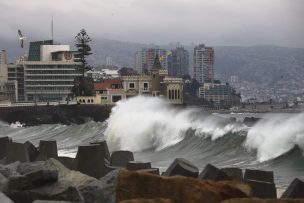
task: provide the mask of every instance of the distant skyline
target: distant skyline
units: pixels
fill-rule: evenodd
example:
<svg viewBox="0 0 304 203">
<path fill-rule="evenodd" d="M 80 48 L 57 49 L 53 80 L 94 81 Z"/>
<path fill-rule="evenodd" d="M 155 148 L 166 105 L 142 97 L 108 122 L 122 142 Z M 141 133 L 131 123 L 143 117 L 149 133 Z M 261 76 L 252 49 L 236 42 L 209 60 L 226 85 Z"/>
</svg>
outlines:
<svg viewBox="0 0 304 203">
<path fill-rule="evenodd" d="M 81 28 L 85 28 L 92 39 L 108 39 L 141 43 L 168 44 L 172 42 L 179 42 L 186 45 L 204 43 L 213 46 L 223 45 L 228 46 L 272 45 L 304 48 L 304 0 L 182 0 L 65 0 L 29 0 L 25 1 L 17 0 L 0 0 L 0 39 L 9 41 L 18 40 L 17 30 L 20 29 L 27 38 L 26 42 L 51 38 L 51 20 L 53 15 L 54 23 L 54 39 L 59 42 L 72 41 Z"/>
</svg>

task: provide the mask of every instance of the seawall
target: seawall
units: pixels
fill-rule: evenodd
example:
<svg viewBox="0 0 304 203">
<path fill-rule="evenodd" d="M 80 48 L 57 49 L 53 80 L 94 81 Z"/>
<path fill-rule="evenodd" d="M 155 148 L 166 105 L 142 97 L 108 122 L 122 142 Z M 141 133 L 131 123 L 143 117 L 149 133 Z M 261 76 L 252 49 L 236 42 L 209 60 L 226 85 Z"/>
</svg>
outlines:
<svg viewBox="0 0 304 203">
<path fill-rule="evenodd" d="M 17 121 L 27 126 L 31 126 L 45 124 L 54 124 L 58 123 L 67 125 L 72 123 L 81 124 L 85 122 L 90 119 L 96 121 L 105 121 L 109 117 L 111 110 L 112 106 L 88 105 L 78 105 L 73 105 L 41 106 L 33 106 L 11 107 L 0 107 L 0 120 L 4 121 L 8 123 L 14 123 Z"/>
</svg>

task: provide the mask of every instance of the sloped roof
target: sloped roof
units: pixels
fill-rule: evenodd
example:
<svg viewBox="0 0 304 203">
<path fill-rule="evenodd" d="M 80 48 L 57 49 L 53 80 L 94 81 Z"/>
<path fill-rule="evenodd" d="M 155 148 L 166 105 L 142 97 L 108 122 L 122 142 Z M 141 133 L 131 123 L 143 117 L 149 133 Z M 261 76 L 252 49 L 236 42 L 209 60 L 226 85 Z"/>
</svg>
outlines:
<svg viewBox="0 0 304 203">
<path fill-rule="evenodd" d="M 120 84 L 122 87 L 122 80 L 120 79 L 108 79 L 110 80 L 105 80 L 101 82 L 97 83 L 94 83 L 94 90 L 97 91 L 103 90 L 112 89 L 112 85 L 115 84 Z"/>
</svg>

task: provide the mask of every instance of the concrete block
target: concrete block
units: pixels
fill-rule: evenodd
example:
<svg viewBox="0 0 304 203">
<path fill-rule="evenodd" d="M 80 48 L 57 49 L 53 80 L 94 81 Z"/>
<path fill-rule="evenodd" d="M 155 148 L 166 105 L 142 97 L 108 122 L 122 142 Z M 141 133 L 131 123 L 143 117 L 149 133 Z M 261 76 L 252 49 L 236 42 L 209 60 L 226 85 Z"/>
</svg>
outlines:
<svg viewBox="0 0 304 203">
<path fill-rule="evenodd" d="M 39 155 L 39 151 L 37 149 L 31 142 L 28 141 L 24 143 L 25 147 L 27 150 L 30 162 L 34 161 L 37 157 Z"/>
<path fill-rule="evenodd" d="M 244 180 L 255 180 L 265 182 L 274 183 L 274 178 L 273 171 L 266 171 L 258 170 L 246 169 L 245 172 L 244 176 Z"/>
<path fill-rule="evenodd" d="M 243 174 L 242 169 L 236 168 L 221 168 L 223 169 L 219 169 L 228 175 L 231 179 L 232 180 L 242 181 L 243 179 Z"/>
<path fill-rule="evenodd" d="M 48 158 L 53 158 L 57 159 L 58 158 L 57 143 L 55 140 L 41 140 L 39 144 L 39 154 L 36 160 L 39 161 L 44 161 L 50 159 Z"/>
<path fill-rule="evenodd" d="M 290 184 L 286 190 L 283 194 L 281 198 L 295 199 L 304 198 L 304 182 L 297 178 L 290 183 Z"/>
<path fill-rule="evenodd" d="M 137 172 L 143 172 L 150 173 L 156 175 L 160 175 L 160 173 L 159 168 L 148 168 L 150 169 L 145 169 L 137 170 Z"/>
<path fill-rule="evenodd" d="M 0 137 L 0 160 L 4 158 L 5 156 L 6 158 L 8 143 L 9 145 L 9 138 L 7 137 Z"/>
<path fill-rule="evenodd" d="M 231 178 L 225 173 L 216 167 L 210 164 L 207 164 L 203 171 L 199 174 L 199 179 L 206 180 L 220 181 L 225 180 L 231 180 Z"/>
<path fill-rule="evenodd" d="M 10 142 L 12 143 L 9 143 L 7 150 L 6 164 L 12 163 L 17 161 L 24 162 L 29 162 L 29 158 L 27 150 L 24 144 L 22 143 Z"/>
<path fill-rule="evenodd" d="M 0 202 L 3 203 L 12 203 L 14 202 L 5 195 L 1 192 L 0 193 Z"/>
<path fill-rule="evenodd" d="M 108 146 L 106 141 L 93 141 L 95 142 L 90 142 L 90 144 L 98 144 L 102 146 L 103 153 L 105 154 L 105 158 L 109 161 L 110 161 L 110 154 Z"/>
<path fill-rule="evenodd" d="M 104 157 L 104 152 L 101 145 L 82 145 L 78 147 L 78 151 L 75 160 L 76 166 L 74 166 L 76 170 L 77 170 L 90 176 L 98 179 L 98 178 L 102 177 L 110 171 L 111 170 L 107 168 L 105 164 Z"/>
<path fill-rule="evenodd" d="M 252 189 L 252 195 L 253 197 L 264 198 L 277 198 L 277 194 L 276 187 L 274 183 L 258 181 L 256 180 L 248 180 L 247 178 L 244 182 L 250 185 Z"/>
<path fill-rule="evenodd" d="M 164 176 L 175 176 L 177 175 L 190 177 L 197 178 L 199 173 L 199 171 L 197 167 L 189 161 L 185 159 L 181 158 L 176 158 L 171 164 L 166 171 L 165 170 Z"/>
<path fill-rule="evenodd" d="M 134 161 L 134 157 L 132 152 L 128 151 L 116 151 L 111 154 L 111 161 L 110 159 L 111 166 L 121 167 L 125 167 L 125 168 L 127 167 L 127 163 L 130 161 Z"/>
<path fill-rule="evenodd" d="M 133 161 L 129 161 L 127 164 L 127 170 L 136 171 L 134 170 L 149 169 L 151 168 L 151 162 L 143 162 Z"/>
<path fill-rule="evenodd" d="M 68 157 L 60 156 L 56 159 L 59 161 L 66 167 L 67 167 L 67 168 L 72 170 L 73 168 L 73 166 L 74 158 Z"/>
</svg>

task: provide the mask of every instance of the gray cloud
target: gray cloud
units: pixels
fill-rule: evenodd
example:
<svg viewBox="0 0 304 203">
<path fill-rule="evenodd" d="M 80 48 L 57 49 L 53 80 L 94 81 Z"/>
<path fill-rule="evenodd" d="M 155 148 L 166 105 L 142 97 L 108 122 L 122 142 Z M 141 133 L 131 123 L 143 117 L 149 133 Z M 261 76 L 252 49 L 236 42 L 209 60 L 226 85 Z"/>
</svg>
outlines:
<svg viewBox="0 0 304 203">
<path fill-rule="evenodd" d="M 298 0 L 182 0 L 51 0 L 0 0 L 0 38 L 13 40 L 17 37 L 16 30 L 20 27 L 29 40 L 37 40 L 50 38 L 50 29 L 51 17 L 54 16 L 55 39 L 59 41 L 72 40 L 81 28 L 85 28 L 93 39 L 104 38 L 138 42 L 166 44 L 175 40 L 185 44 L 202 42 L 212 45 L 244 45 L 269 44 L 284 46 L 304 47 L 304 0 Z"/>
</svg>

